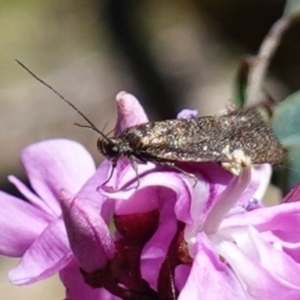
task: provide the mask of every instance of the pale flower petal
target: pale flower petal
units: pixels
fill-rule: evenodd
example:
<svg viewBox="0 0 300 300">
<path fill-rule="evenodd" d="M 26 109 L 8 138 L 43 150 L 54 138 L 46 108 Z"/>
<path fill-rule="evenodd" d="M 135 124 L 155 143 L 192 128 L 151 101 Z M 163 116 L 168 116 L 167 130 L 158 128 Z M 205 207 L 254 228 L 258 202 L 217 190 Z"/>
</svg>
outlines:
<svg viewBox="0 0 300 300">
<path fill-rule="evenodd" d="M 1 234 L 0 245 L 0 253 L 4 255 L 15 257 L 21 257 L 33 242 L 43 231 L 47 227 L 49 222 L 51 219 L 47 214 L 37 208 L 22 200 L 9 195 L 0 191 L 0 203 L 1 211 L 0 230 Z"/>
<path fill-rule="evenodd" d="M 30 181 L 32 187 L 42 200 L 43 199 L 52 211 L 54 216 L 60 216 L 61 211 L 58 199 L 60 189 L 64 188 L 75 194 L 79 191 L 84 183 L 92 176 L 95 171 L 95 166 L 91 156 L 84 147 L 73 141 L 63 140 L 50 140 L 37 143 L 25 148 L 22 153 L 21 159 Z"/>
<path fill-rule="evenodd" d="M 61 194 L 61 205 L 62 205 L 64 221 L 66 226 L 71 248 L 81 267 L 85 272 L 92 272 L 105 266 L 107 262 L 115 253 L 114 244 L 108 227 L 100 215 L 100 211 L 89 203 L 85 203 L 84 200 L 75 197 L 64 191 Z"/>
<path fill-rule="evenodd" d="M 268 255 L 272 255 L 273 251 L 278 251 L 274 246 L 266 245 L 269 249 L 266 253 L 267 257 L 261 257 L 262 252 L 261 250 L 257 253 L 259 256 L 255 258 L 248 255 L 245 250 L 230 242 L 223 242 L 218 247 L 218 252 L 230 265 L 232 269 L 241 282 L 247 294 L 248 299 L 290 299 L 294 300 L 299 299 L 300 291 L 300 286 L 292 283 L 296 278 L 292 278 L 297 276 L 297 281 L 300 277 L 300 268 L 294 263 L 290 266 L 294 265 L 292 273 L 286 274 L 291 278 L 283 278 L 277 277 L 273 270 L 282 270 L 290 264 L 284 263 L 282 266 L 280 261 L 278 261 L 279 265 L 277 265 L 277 261 L 272 260 L 270 264 L 274 264 L 271 269 L 266 268 L 265 264 L 269 260 Z M 282 252 L 277 258 L 286 256 Z"/>
<path fill-rule="evenodd" d="M 86 284 L 78 267 L 77 263 L 73 261 L 65 268 L 60 272 L 60 277 L 66 289 L 67 293 L 67 299 L 72 300 L 121 300 L 121 298 L 113 295 L 107 291 L 103 288 L 93 288 Z"/>
<path fill-rule="evenodd" d="M 207 300 L 217 299 L 228 300 L 244 300 L 248 299 L 239 281 L 232 270 L 223 262 L 219 258 L 211 247 L 207 237 L 203 234 L 200 233 L 197 238 L 198 239 L 197 244 L 196 255 L 194 258 L 191 270 L 186 283 L 182 289 L 178 298 L 178 300 L 196 300 L 200 299 Z M 263 300 L 267 298 L 259 298 Z"/>
<path fill-rule="evenodd" d="M 118 116 L 117 123 L 115 129 L 115 133 L 117 134 L 121 132 L 129 127 L 148 122 L 148 118 L 143 108 L 137 99 L 133 95 L 123 91 L 118 93 L 116 97 Z"/>
<path fill-rule="evenodd" d="M 49 277 L 65 267 L 69 263 L 73 256 L 70 250 L 66 232 L 62 219 L 59 219 L 48 226 L 45 230 L 33 243 L 23 256 L 21 260 L 16 267 L 9 272 L 9 279 L 13 284 L 20 285 L 32 283 Z"/>
</svg>

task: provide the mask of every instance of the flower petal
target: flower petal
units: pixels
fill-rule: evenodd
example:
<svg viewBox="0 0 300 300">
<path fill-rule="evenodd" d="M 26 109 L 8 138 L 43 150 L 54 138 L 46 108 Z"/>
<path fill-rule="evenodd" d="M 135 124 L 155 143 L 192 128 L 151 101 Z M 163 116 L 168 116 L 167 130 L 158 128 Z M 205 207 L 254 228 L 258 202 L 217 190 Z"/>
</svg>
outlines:
<svg viewBox="0 0 300 300">
<path fill-rule="evenodd" d="M 37 143 L 25 148 L 22 153 L 21 159 L 29 178 L 32 187 L 40 197 L 48 206 L 54 216 L 59 216 L 61 213 L 61 209 L 57 199 L 58 197 L 58 191 L 63 188 L 68 190 L 75 194 L 77 193 L 84 183 L 91 177 L 95 170 L 95 166 L 91 155 L 78 143 L 68 140 L 61 139 L 59 140 L 50 140 Z"/>
<path fill-rule="evenodd" d="M 148 174 L 140 176 L 137 190 L 136 175 L 129 165 L 120 177 L 122 186 L 124 182 L 134 180 L 132 184 L 126 189 L 122 189 L 116 192 L 102 192 L 108 197 L 117 200 L 115 207 L 115 213 L 120 214 L 141 213 L 159 208 L 160 214 L 160 220 L 159 227 L 148 243 L 144 246 L 142 257 L 142 267 L 143 278 L 147 279 L 154 289 L 156 286 L 160 267 L 164 259 L 171 241 L 177 228 L 177 222 L 176 213 L 179 213 L 182 218 L 191 222 L 190 209 L 191 190 L 190 186 L 185 180 L 183 175 L 172 172 L 152 172 Z M 141 165 L 139 168 L 139 174 L 143 174 L 141 170 L 147 170 L 147 165 Z"/>
<path fill-rule="evenodd" d="M 114 296 L 104 289 L 100 288 L 93 288 L 86 284 L 81 273 L 80 272 L 78 264 L 73 261 L 66 267 L 60 271 L 60 277 L 66 288 L 67 294 L 67 299 L 70 300 L 119 300 L 119 297 Z"/>
<path fill-rule="evenodd" d="M 81 200 L 83 199 L 75 198 L 67 192 L 62 192 L 61 197 L 61 203 L 63 212 L 63 216 L 67 230 L 71 248 L 81 267 L 85 272 L 91 272 L 103 268 L 109 259 L 113 257 L 115 251 L 114 242 L 112 238 L 108 227 L 100 215 L 100 211 L 89 203 Z"/>
<path fill-rule="evenodd" d="M 299 287 L 299 294 L 300 292 L 300 265 L 297 263 L 288 255 L 281 249 L 280 245 L 276 244 L 273 245 L 264 240 L 263 236 L 260 236 L 258 232 L 253 227 L 249 227 L 249 239 L 255 246 L 259 254 L 261 265 L 263 267 L 270 272 L 273 276 L 279 278 L 277 279 L 281 281 L 288 282 L 292 285 Z M 273 263 L 276 262 L 276 264 Z"/>
<path fill-rule="evenodd" d="M 263 165 L 255 166 L 253 167 L 250 185 L 249 190 L 253 187 L 257 190 L 256 191 L 253 197 L 254 198 L 258 200 L 262 200 L 262 199 L 265 194 L 268 187 L 270 183 L 272 172 L 272 166 L 269 164 L 261 164 Z M 253 186 L 258 186 L 258 188 L 257 189 Z"/>
<path fill-rule="evenodd" d="M 154 234 L 144 247 L 142 252 L 141 259 L 141 267 L 142 277 L 147 280 L 151 287 L 155 289 L 157 288 L 157 282 L 162 263 L 165 259 L 171 242 L 177 229 L 177 220 L 174 211 L 174 206 L 176 201 L 177 195 L 170 189 L 161 189 L 158 194 L 158 198 L 157 201 L 161 203 L 159 226 L 158 227 Z"/>
<path fill-rule="evenodd" d="M 77 194 L 77 197 L 83 199 L 88 200 L 92 202 L 94 202 L 94 204 L 103 202 L 105 198 L 98 192 L 99 187 L 101 187 L 102 183 L 106 181 L 108 176 L 110 172 L 111 164 L 108 160 L 104 160 L 90 178 L 85 183 Z"/>
<path fill-rule="evenodd" d="M 9 278 L 12 283 L 16 285 L 30 284 L 49 277 L 62 269 L 69 263 L 73 256 L 70 249 L 66 232 L 62 219 L 58 219 L 57 221 L 51 223 L 40 236 L 39 236 L 25 253 L 17 266 L 9 272 Z"/>
<path fill-rule="evenodd" d="M 47 214 L 37 208 L 22 200 L 9 195 L 0 191 L 0 205 L 1 209 L 0 226 L 1 237 L 0 242 L 0 253 L 7 256 L 18 257 L 22 256 L 33 242 L 47 226 L 51 219 Z"/>
<path fill-rule="evenodd" d="M 139 178 L 137 184 L 136 176 L 134 172 L 130 166 L 128 166 L 125 171 L 122 177 L 122 180 L 120 185 L 124 187 L 123 182 L 130 182 L 132 178 L 133 180 L 132 184 L 125 189 L 121 189 L 115 192 L 102 191 L 101 193 L 106 196 L 112 199 L 119 200 L 126 200 L 126 202 L 133 197 L 137 199 L 141 197 L 135 197 L 139 193 L 143 193 L 143 189 L 147 189 L 150 188 L 155 190 L 162 187 L 173 190 L 177 196 L 178 209 L 185 210 L 185 215 L 182 213 L 185 217 L 186 218 L 190 218 L 189 203 L 186 199 L 191 197 L 191 193 L 186 182 L 183 178 L 181 174 L 170 172 L 152 172 Z M 141 200 L 134 203 L 130 201 L 127 208 L 127 213 L 132 212 L 132 213 L 148 211 L 158 206 L 155 201 L 150 202 Z M 140 165 L 141 169 L 143 168 L 147 168 L 147 165 Z M 120 204 L 115 207 L 118 208 Z M 145 197 L 149 198 L 146 194 Z M 152 167 L 149 165 L 150 169 Z"/>
<path fill-rule="evenodd" d="M 14 176 L 13 175 L 9 175 L 11 176 L 8 176 L 8 179 L 27 200 L 34 206 L 38 208 L 48 214 L 49 216 L 52 215 L 52 211 L 49 207 L 47 203 L 45 202 L 35 194 L 34 193 L 34 192 L 30 190 L 30 188 L 26 186 L 23 182 Z"/>
<path fill-rule="evenodd" d="M 226 235 L 233 230 L 240 229 L 246 226 L 252 226 L 258 230 L 265 238 L 270 243 L 276 243 L 283 247 L 284 251 L 292 257 L 296 262 L 300 262 L 300 221 L 300 202 L 292 202 L 290 203 L 282 203 L 282 204 L 270 207 L 264 207 L 242 214 L 236 214 L 224 219 L 220 227 L 220 233 L 222 232 Z"/>
<path fill-rule="evenodd" d="M 291 203 L 285 203 L 269 207 L 264 207 L 242 214 L 236 214 L 224 219 L 221 225 L 221 228 L 236 227 L 242 227 L 246 226 L 251 225 L 255 227 L 260 231 L 265 231 L 274 230 L 290 232 L 299 232 L 300 224 L 300 202 L 293 202 Z"/>
<path fill-rule="evenodd" d="M 180 293 L 178 300 L 196 300 L 200 299 L 205 300 L 217 299 L 228 300 L 240 300 L 247 299 L 241 285 L 233 272 L 226 264 L 222 262 L 211 247 L 206 234 L 200 233 L 197 238 L 197 252 L 189 275 L 186 283 Z M 266 298 L 256 298 L 259 299 L 268 299 Z M 177 271 L 175 276 L 178 277 Z"/>
<path fill-rule="evenodd" d="M 178 290 L 181 291 L 185 285 L 189 276 L 191 272 L 191 267 L 190 265 L 182 264 L 176 267 L 174 276 L 175 282 L 175 284 Z"/>
<path fill-rule="evenodd" d="M 220 244 L 217 249 L 219 254 L 226 260 L 247 291 L 248 299 L 290 299 L 295 300 L 300 299 L 300 290 L 299 283 L 294 285 L 293 281 L 299 282 L 300 274 L 300 270 L 299 265 L 293 262 L 287 255 L 282 252 L 279 255 L 278 250 L 274 245 L 267 245 L 267 243 L 259 242 L 259 246 L 257 245 L 258 239 L 253 239 L 249 238 L 248 242 L 252 240 L 259 256 L 255 257 L 253 255 L 249 256 L 249 252 L 234 243 L 225 241 Z M 275 261 L 271 258 L 277 257 Z M 252 235 L 250 230 L 250 236 Z"/>
<path fill-rule="evenodd" d="M 189 119 L 194 118 L 198 116 L 198 111 L 196 110 L 186 109 L 184 109 L 177 114 L 177 119 Z"/>
<path fill-rule="evenodd" d="M 119 92 L 116 97 L 118 113 L 118 117 L 117 122 L 115 129 L 115 134 L 118 134 L 129 127 L 148 122 L 148 118 L 143 108 L 140 104 L 138 100 L 132 95 L 126 92 Z"/>
<path fill-rule="evenodd" d="M 99 190 L 102 185 L 102 183 L 106 181 L 111 171 L 111 163 L 105 159 L 100 165 L 94 174 L 84 185 L 81 190 L 77 193 L 76 197 L 85 201 L 88 201 L 96 207 L 98 207 L 100 212 L 103 219 L 108 223 L 113 211 L 113 201 L 107 201 L 107 197 L 106 197 L 99 192 Z M 109 182 L 109 185 L 115 186 L 116 176 L 113 176 Z"/>
<path fill-rule="evenodd" d="M 300 184 L 296 185 L 287 195 L 286 194 L 282 200 L 282 203 L 296 202 L 300 201 Z"/>
<path fill-rule="evenodd" d="M 218 196 L 217 201 L 208 215 L 204 224 L 203 229 L 207 234 L 212 234 L 216 232 L 219 226 L 226 215 L 231 208 L 240 198 L 249 184 L 251 177 L 251 168 L 245 168 L 239 176 L 236 177 L 234 176 L 229 184 L 223 192 Z"/>
</svg>

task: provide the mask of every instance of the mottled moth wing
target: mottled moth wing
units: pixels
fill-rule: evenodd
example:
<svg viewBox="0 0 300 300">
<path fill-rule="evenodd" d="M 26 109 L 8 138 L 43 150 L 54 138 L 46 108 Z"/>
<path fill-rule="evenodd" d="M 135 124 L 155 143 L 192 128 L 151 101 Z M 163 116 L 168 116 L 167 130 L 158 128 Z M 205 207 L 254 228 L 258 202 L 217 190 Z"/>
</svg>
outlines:
<svg viewBox="0 0 300 300">
<path fill-rule="evenodd" d="M 152 122 L 132 127 L 122 133 L 119 137 L 122 138 L 123 133 L 126 138 L 134 149 L 134 155 L 142 161 L 165 162 L 205 162 L 209 161 L 222 162 L 228 162 L 228 157 L 223 150 L 227 147 L 230 153 L 235 150 L 242 150 L 246 155 L 250 157 L 253 164 L 259 164 L 267 162 L 273 164 L 282 162 L 283 151 L 280 144 L 274 135 L 270 126 L 265 122 L 260 114 L 254 109 L 232 111 L 227 114 L 215 116 L 211 116 L 189 119 L 180 119 L 164 121 Z"/>
</svg>

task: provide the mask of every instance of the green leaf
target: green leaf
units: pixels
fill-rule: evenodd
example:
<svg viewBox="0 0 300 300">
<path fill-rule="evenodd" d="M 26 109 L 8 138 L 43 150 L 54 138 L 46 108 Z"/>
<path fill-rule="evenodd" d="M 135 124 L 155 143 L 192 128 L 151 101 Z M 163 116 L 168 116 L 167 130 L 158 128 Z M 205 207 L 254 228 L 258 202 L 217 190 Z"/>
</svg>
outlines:
<svg viewBox="0 0 300 300">
<path fill-rule="evenodd" d="M 246 94 L 247 82 L 250 68 L 249 57 L 244 57 L 246 58 L 242 58 L 238 67 L 237 73 L 236 75 L 236 79 L 234 83 L 234 98 L 235 102 L 238 107 L 244 107 L 244 106 L 246 102 Z"/>
<path fill-rule="evenodd" d="M 300 0 L 287 0 L 284 11 L 284 15 L 292 15 L 299 14 L 300 12 Z"/>
<path fill-rule="evenodd" d="M 289 149 L 288 158 L 288 165 L 286 181 L 286 186 L 287 192 L 300 182 L 300 144 L 299 146 L 294 148 L 294 147 Z"/>
<path fill-rule="evenodd" d="M 283 145 L 287 148 L 296 146 L 296 147 L 300 146 L 300 90 L 287 98 L 276 107 L 273 117 L 272 124 L 275 133 Z"/>
</svg>

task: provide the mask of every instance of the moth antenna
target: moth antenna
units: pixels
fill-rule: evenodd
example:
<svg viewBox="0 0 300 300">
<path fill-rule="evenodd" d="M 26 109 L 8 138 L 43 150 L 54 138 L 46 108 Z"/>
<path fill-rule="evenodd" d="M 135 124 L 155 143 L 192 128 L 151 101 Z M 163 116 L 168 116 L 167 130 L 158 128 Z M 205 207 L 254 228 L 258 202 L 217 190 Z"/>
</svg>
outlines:
<svg viewBox="0 0 300 300">
<path fill-rule="evenodd" d="M 82 128 L 86 128 L 94 130 L 94 127 L 93 127 L 89 125 L 82 124 L 75 122 L 74 125 Z"/>
<path fill-rule="evenodd" d="M 102 132 L 104 132 L 106 128 L 106 127 L 108 124 L 108 122 L 106 122 L 102 129 Z"/>
<path fill-rule="evenodd" d="M 56 90 L 51 86 L 43 80 L 36 75 L 22 63 L 19 60 L 15 59 L 16 62 L 32 76 L 41 83 L 49 89 L 54 93 L 69 106 L 87 122 L 90 126 L 79 125 L 77 126 L 83 127 L 87 127 L 92 129 L 97 132 L 105 139 L 109 141 L 109 138 L 94 125 L 78 108 L 71 102 Z"/>
<path fill-rule="evenodd" d="M 108 123 L 107 121 L 102 130 L 102 132 L 104 132 L 108 124 Z M 108 136 L 116 129 L 112 129 L 105 135 Z"/>
<path fill-rule="evenodd" d="M 116 129 L 113 129 L 111 130 L 106 134 L 109 135 Z"/>
</svg>

